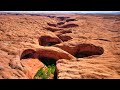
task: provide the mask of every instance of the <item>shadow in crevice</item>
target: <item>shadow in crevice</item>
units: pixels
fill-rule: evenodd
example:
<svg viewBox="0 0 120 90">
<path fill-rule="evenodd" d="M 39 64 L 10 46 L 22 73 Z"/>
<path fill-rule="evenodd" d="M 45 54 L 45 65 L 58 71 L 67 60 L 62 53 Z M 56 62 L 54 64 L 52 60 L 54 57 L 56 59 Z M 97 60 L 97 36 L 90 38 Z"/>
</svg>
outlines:
<svg viewBox="0 0 120 90">
<path fill-rule="evenodd" d="M 80 58 L 89 57 L 95 55 L 100 55 L 96 53 L 97 54 L 90 52 L 78 52 L 80 53 L 76 53 L 75 57 Z"/>
<path fill-rule="evenodd" d="M 103 54 L 104 53 L 104 49 L 102 47 L 93 45 L 94 44 L 81 44 L 79 47 L 79 49 L 74 56 L 78 58 L 91 57 L 89 56 L 97 55 L 98 56 Z"/>
<path fill-rule="evenodd" d="M 42 36 L 38 39 L 39 45 L 44 46 L 52 46 L 58 44 L 62 42 L 59 38 L 55 37 L 47 36 Z"/>
<path fill-rule="evenodd" d="M 67 28 L 78 27 L 80 25 L 76 24 L 67 24 L 60 27 L 61 28 Z"/>
<path fill-rule="evenodd" d="M 35 76 L 39 77 L 39 79 L 42 77 L 47 77 L 44 79 L 50 79 L 48 78 L 53 79 L 57 79 L 56 65 L 56 60 L 54 58 L 44 57 L 41 56 L 40 58 L 38 54 L 37 56 L 37 54 L 34 50 L 30 49 L 26 49 L 28 50 L 23 51 L 20 58 L 21 60 L 25 60 L 27 63 L 27 59 L 32 60 L 36 59 L 35 58 L 39 60 L 40 61 L 45 65 L 46 69 L 44 68 L 45 69 L 40 68 L 36 73 L 34 77 L 35 78 L 37 77 Z M 38 75 L 43 75 L 41 77 Z M 44 72 L 44 76 L 43 74 Z M 31 58 L 33 59 L 30 59 Z"/>
<path fill-rule="evenodd" d="M 55 71 L 54 69 L 54 75 L 53 79 L 57 79 L 56 64 L 56 60 L 52 58 L 44 57 L 39 57 L 39 60 L 42 62 L 48 67 L 51 66 L 49 67 L 54 66 Z M 53 68 L 52 67 L 52 69 L 53 69 Z"/>
<path fill-rule="evenodd" d="M 44 57 L 39 57 L 39 60 L 45 64 L 46 66 L 54 64 L 55 66 L 56 64 L 56 60 L 52 58 Z"/>
<path fill-rule="evenodd" d="M 22 59 L 35 58 L 37 58 L 35 56 L 36 52 L 32 49 L 27 49 L 23 51 L 20 57 L 20 61 Z"/>
</svg>

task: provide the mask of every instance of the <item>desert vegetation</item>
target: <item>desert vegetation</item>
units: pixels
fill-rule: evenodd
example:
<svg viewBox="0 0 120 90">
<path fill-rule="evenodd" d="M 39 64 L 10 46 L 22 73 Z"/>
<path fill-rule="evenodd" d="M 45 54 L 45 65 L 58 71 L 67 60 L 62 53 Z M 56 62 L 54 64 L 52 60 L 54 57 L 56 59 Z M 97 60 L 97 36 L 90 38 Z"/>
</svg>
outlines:
<svg viewBox="0 0 120 90">
<path fill-rule="evenodd" d="M 53 63 L 52 65 L 48 65 L 47 68 L 41 68 L 39 69 L 34 77 L 34 79 L 54 79 L 55 67 L 55 65 Z"/>
</svg>

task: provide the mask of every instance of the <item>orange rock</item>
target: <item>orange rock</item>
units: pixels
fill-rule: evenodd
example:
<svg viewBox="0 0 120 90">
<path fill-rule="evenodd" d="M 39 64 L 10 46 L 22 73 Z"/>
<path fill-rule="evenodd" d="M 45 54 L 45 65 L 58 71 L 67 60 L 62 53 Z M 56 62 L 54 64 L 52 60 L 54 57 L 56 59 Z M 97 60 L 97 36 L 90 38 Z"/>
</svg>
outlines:
<svg viewBox="0 0 120 90">
<path fill-rule="evenodd" d="M 49 34 L 47 34 L 40 36 L 38 42 L 39 40 L 39 45 L 44 46 L 49 46 L 57 44 L 62 42 L 62 40 L 58 38 L 55 34 L 51 33 Z"/>
<path fill-rule="evenodd" d="M 68 35 L 62 34 L 64 35 L 60 35 L 59 37 L 63 42 L 64 40 L 64 42 L 72 39 L 73 38 L 69 35 Z"/>
<path fill-rule="evenodd" d="M 26 71 L 26 75 L 30 78 L 32 78 L 30 79 L 34 78 L 35 75 L 40 68 L 44 67 L 44 64 L 38 59 L 22 59 L 21 62 L 23 65 L 25 67 L 29 69 L 27 73 Z"/>
<path fill-rule="evenodd" d="M 97 64 L 92 63 L 92 61 L 95 62 L 94 60 L 98 59 L 96 58 L 97 59 L 93 58 L 95 59 L 84 59 L 71 61 L 63 59 L 59 59 L 56 64 L 57 72 L 57 78 L 60 79 L 112 79 L 114 78 L 119 79 L 119 75 L 113 70 L 112 70 L 106 66 L 102 65 L 104 64 L 95 63 Z"/>
<path fill-rule="evenodd" d="M 41 62 L 36 58 L 38 58 L 44 56 L 48 58 L 53 58 L 57 60 L 57 73 L 58 79 L 74 79 L 78 78 L 83 79 L 89 78 L 90 79 L 97 79 L 120 78 L 120 22 L 120 15 L 84 15 L 69 14 L 61 15 L 58 14 L 46 16 L 48 15 L 11 15 L 9 14 L 3 15 L 1 13 L 0 18 L 0 78 L 3 79 L 24 79 L 33 78 L 33 77 L 35 73 L 34 69 L 34 67 L 37 72 L 37 67 L 39 67 Z M 72 39 L 67 41 L 62 42 L 59 37 L 60 35 L 63 36 L 68 36 L 72 37 Z M 53 46 L 41 46 L 41 43 L 46 43 L 43 45 L 49 45 L 47 44 L 53 40 L 54 44 Z M 46 41 L 37 40 L 42 36 L 46 36 Z M 66 22 L 66 20 L 70 21 L 74 18 L 78 21 Z M 51 24 L 57 24 L 57 26 L 51 25 L 51 26 L 47 24 L 48 22 Z M 74 56 L 78 57 L 77 60 Z M 64 37 L 65 40 L 68 37 Z M 63 59 L 65 60 L 60 60 Z"/>
<path fill-rule="evenodd" d="M 56 27 L 57 25 L 56 24 L 46 23 L 50 26 Z"/>
<path fill-rule="evenodd" d="M 56 60 L 61 59 L 67 59 L 72 60 L 70 59 L 74 59 L 76 58 L 67 52 L 59 48 L 55 47 L 41 47 L 37 49 L 36 52 L 38 55 L 38 57 L 45 57 L 52 58 Z"/>
<path fill-rule="evenodd" d="M 44 28 L 47 29 L 49 31 L 56 32 L 57 31 L 64 30 L 62 28 L 54 27 L 53 27 L 48 26 Z"/>
<path fill-rule="evenodd" d="M 78 21 L 75 19 L 67 19 L 66 22 L 74 21 Z"/>
<path fill-rule="evenodd" d="M 61 28 L 67 28 L 78 27 L 79 25 L 72 23 L 71 24 L 67 24 L 62 26 L 59 27 Z"/>
<path fill-rule="evenodd" d="M 66 51 L 75 56 L 77 55 L 79 58 L 80 53 L 82 56 L 83 54 L 87 56 L 88 54 L 88 56 L 95 55 L 100 55 L 104 53 L 104 51 L 103 47 L 99 46 L 95 46 L 94 44 L 82 43 L 81 43 L 78 41 L 74 42 L 74 40 L 72 41 L 70 41 L 66 43 L 67 42 L 59 44 L 58 44 L 54 46 L 62 49 Z"/>
</svg>

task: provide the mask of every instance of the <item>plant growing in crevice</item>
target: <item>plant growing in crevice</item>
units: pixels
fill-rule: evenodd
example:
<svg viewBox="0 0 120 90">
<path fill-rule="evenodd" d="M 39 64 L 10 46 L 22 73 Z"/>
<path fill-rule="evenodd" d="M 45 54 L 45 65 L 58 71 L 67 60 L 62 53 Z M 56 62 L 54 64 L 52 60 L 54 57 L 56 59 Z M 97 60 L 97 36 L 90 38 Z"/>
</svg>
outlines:
<svg viewBox="0 0 120 90">
<path fill-rule="evenodd" d="M 34 79 L 47 79 L 47 76 L 44 70 L 43 69 L 42 67 L 41 70 L 40 68 L 34 77 Z"/>
<path fill-rule="evenodd" d="M 55 65 L 53 63 L 52 65 L 48 65 L 47 68 L 43 69 L 45 68 L 40 68 L 34 77 L 34 79 L 44 79 L 55 78 L 50 76 L 52 75 L 53 77 L 54 75 L 55 69 Z"/>
</svg>

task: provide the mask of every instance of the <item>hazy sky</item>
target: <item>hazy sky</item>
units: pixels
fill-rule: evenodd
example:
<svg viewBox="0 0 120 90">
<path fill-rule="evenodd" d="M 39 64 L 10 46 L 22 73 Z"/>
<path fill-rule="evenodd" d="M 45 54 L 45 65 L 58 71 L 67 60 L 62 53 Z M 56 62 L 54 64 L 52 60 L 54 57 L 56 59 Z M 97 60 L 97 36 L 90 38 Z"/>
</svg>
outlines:
<svg viewBox="0 0 120 90">
<path fill-rule="evenodd" d="M 102 13 L 106 14 L 109 13 L 107 14 L 112 13 L 110 14 L 119 13 L 120 15 L 120 11 L 0 11 L 1 12 L 7 12 L 11 13 L 9 12 L 14 13 L 14 12 L 21 13 Z"/>
</svg>

